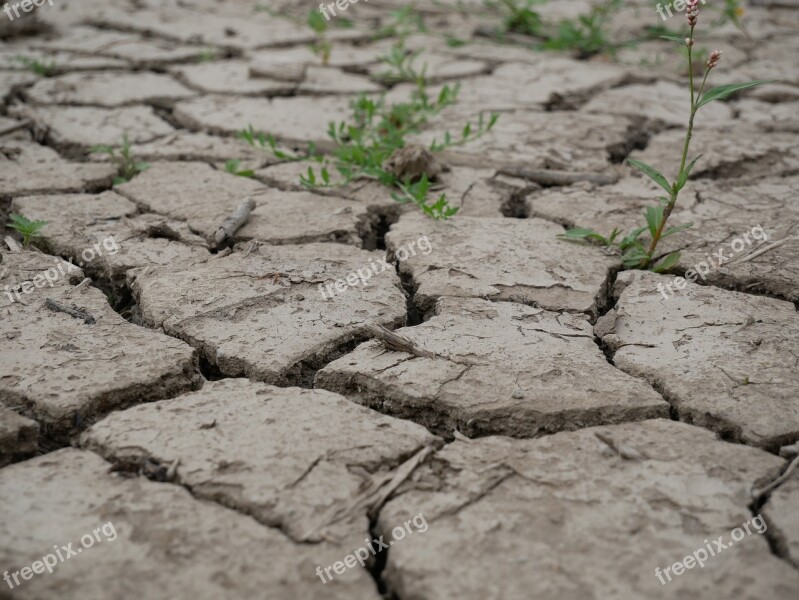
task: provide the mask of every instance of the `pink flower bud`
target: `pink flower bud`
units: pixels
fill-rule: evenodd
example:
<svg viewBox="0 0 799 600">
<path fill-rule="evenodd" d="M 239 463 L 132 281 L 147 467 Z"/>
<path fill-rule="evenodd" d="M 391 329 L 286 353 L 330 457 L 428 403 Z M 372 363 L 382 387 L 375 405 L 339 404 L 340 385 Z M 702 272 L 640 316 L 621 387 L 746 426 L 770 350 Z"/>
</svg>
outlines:
<svg viewBox="0 0 799 600">
<path fill-rule="evenodd" d="M 693 28 L 696 24 L 698 20 L 699 10 L 699 0 L 687 0 L 686 5 L 686 13 L 688 20 L 689 25 Z"/>
<path fill-rule="evenodd" d="M 694 43 L 693 39 L 689 38 L 685 38 L 685 42 L 686 46 L 691 47 L 695 44 Z"/>
<path fill-rule="evenodd" d="M 717 66 L 719 61 L 721 57 L 722 52 L 717 49 L 711 53 L 709 58 L 706 64 L 709 70 Z"/>
</svg>

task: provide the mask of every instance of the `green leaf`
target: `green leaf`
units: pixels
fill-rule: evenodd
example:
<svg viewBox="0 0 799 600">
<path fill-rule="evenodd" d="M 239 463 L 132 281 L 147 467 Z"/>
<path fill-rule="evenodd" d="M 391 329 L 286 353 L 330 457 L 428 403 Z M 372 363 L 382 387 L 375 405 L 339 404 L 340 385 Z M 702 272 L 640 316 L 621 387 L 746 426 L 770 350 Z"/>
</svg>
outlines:
<svg viewBox="0 0 799 600">
<path fill-rule="evenodd" d="M 640 245 L 637 241 L 638 237 L 645 231 L 648 230 L 646 226 L 642 227 L 639 227 L 633 230 L 626 236 L 622 240 L 619 245 L 620 250 L 624 251 L 631 246 L 636 244 Z"/>
<path fill-rule="evenodd" d="M 563 233 L 558 235 L 557 237 L 567 240 L 575 241 L 576 240 L 584 240 L 586 239 L 600 242 L 604 245 L 610 245 L 610 241 L 599 233 L 593 230 L 585 228 L 572 228 Z"/>
<path fill-rule="evenodd" d="M 330 180 L 329 174 L 328 170 L 324 167 L 322 167 L 321 170 L 321 175 L 323 182 L 327 185 L 329 184 Z"/>
<path fill-rule="evenodd" d="M 687 46 L 686 42 L 684 37 L 673 36 L 669 35 L 661 35 L 660 38 L 672 41 L 680 44 L 683 46 Z"/>
<path fill-rule="evenodd" d="M 637 267 L 649 260 L 649 256 L 640 243 L 636 242 L 636 244 L 628 249 L 622 256 L 622 261 L 625 266 L 630 267 Z"/>
<path fill-rule="evenodd" d="M 656 207 L 648 206 L 644 212 L 649 232 L 653 240 L 654 239 L 661 225 L 663 218 L 664 207 L 660 205 Z"/>
<path fill-rule="evenodd" d="M 725 98 L 738 91 L 753 88 L 760 85 L 774 82 L 776 80 L 756 80 L 751 82 L 724 85 L 713 88 L 706 92 L 696 106 L 697 110 L 701 107 L 715 100 L 720 100 Z"/>
<path fill-rule="evenodd" d="M 680 191 L 686 184 L 692 170 L 696 163 L 703 155 L 700 155 L 693 159 L 689 165 L 679 174 L 676 185 L 676 191 Z"/>
<path fill-rule="evenodd" d="M 687 223 L 682 225 L 671 227 L 665 230 L 663 234 L 661 235 L 661 239 L 665 238 L 678 232 L 689 228 L 693 226 L 693 223 Z"/>
<path fill-rule="evenodd" d="M 654 181 L 670 194 L 672 193 L 672 189 L 666 178 L 659 172 L 648 164 L 632 159 L 627 159 L 627 163 L 637 168 Z"/>
<path fill-rule="evenodd" d="M 657 273 L 662 273 L 667 271 L 671 268 L 678 263 L 681 255 L 680 252 L 675 252 L 668 255 L 663 259 L 655 266 L 651 270 Z"/>
</svg>

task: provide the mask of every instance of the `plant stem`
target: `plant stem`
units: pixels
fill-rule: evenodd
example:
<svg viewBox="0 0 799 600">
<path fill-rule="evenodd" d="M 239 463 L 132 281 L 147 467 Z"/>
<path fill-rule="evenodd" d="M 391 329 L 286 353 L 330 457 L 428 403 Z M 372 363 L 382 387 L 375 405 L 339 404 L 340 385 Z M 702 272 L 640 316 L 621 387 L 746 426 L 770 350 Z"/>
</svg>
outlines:
<svg viewBox="0 0 799 600">
<path fill-rule="evenodd" d="M 705 85 L 710 69 L 706 69 L 699 93 L 695 93 L 693 73 L 692 54 L 692 44 L 688 46 L 688 61 L 689 77 L 690 99 L 690 115 L 681 160 L 680 167 L 677 176 L 678 180 L 685 168 L 694 124 L 694 120 L 697 110 L 697 101 L 700 97 Z M 679 193 L 676 182 L 671 185 L 672 189 L 668 203 L 664 210 L 660 224 L 653 237 L 643 267 L 646 268 L 651 264 L 654 253 L 661 238 L 667 221 L 670 216 L 677 201 Z M 689 40 L 693 41 L 694 28 L 692 25 L 689 36 Z"/>
</svg>

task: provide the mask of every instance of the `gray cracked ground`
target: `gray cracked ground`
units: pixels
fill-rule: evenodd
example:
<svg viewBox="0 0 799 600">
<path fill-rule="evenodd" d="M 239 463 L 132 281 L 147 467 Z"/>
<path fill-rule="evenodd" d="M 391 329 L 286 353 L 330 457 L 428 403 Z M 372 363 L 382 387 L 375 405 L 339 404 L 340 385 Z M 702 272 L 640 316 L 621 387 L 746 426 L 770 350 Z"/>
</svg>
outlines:
<svg viewBox="0 0 799 600">
<path fill-rule="evenodd" d="M 365 251 L 341 244 L 307 244 L 299 246 L 260 246 L 251 252 L 239 252 L 190 267 L 160 267 L 132 273 L 132 290 L 140 306 L 144 323 L 186 341 L 199 350 L 201 356 L 229 376 L 245 376 L 280 385 L 306 383 L 315 370 L 366 338 L 365 323 L 371 321 L 392 328 L 401 324 L 406 317 L 405 300 L 397 275 L 379 263 L 383 253 Z M 330 297 L 324 286 L 346 281 L 348 276 L 357 283 Z M 354 274 L 359 269 L 371 269 L 380 270 L 363 286 Z"/>
<path fill-rule="evenodd" d="M 332 53 L 323 65 L 318 35 L 305 25 L 312 8 L 293 1 L 207 0 L 107 0 L 46 4 L 20 22 L 0 21 L 0 223 L 13 211 L 46 222 L 30 249 L 7 227 L 0 237 L 0 573 L 13 573 L 110 520 L 119 536 L 7 592 L 0 580 L 0 598 L 352 598 L 357 600 L 667 598 L 793 599 L 799 595 L 798 476 L 784 475 L 799 437 L 797 210 L 799 72 L 796 63 L 799 6 L 795 0 L 745 2 L 744 32 L 730 24 L 704 29 L 717 16 L 703 4 L 698 49 L 720 47 L 725 52 L 711 84 L 758 79 L 779 80 L 701 109 L 690 155 L 703 153 L 671 219 L 695 226 L 665 240 L 662 250 L 682 252 L 669 276 L 624 272 L 612 251 L 556 239 L 565 227 L 632 228 L 662 191 L 623 162 L 632 155 L 673 176 L 686 119 L 685 58 L 663 39 L 620 46 L 614 57 L 530 50 L 530 40 L 512 32 L 502 43 L 490 35 L 505 19 L 481 0 L 418 0 L 426 31 L 401 16 L 405 1 L 358 2 L 325 23 Z M 430 189 L 461 209 L 454 219 L 436 224 L 372 179 L 342 183 L 334 167 L 329 188 L 307 190 L 298 178 L 316 161 L 287 161 L 237 135 L 249 126 L 273 135 L 282 153 L 332 149 L 327 124 L 348 119 L 359 92 L 405 102 L 414 84 L 386 85 L 382 61 L 401 36 L 434 93 L 459 84 L 459 99 L 408 141 L 459 140 L 465 124 L 499 111 L 493 131 L 438 155 L 445 167 Z M 769 527 L 663 585 L 655 574 L 761 512 Z M 680 16 L 664 24 L 647 0 L 630 0 L 605 23 L 608 41 L 645 37 L 651 25 L 680 29 Z M 116 166 L 95 144 L 118 146 L 126 135 L 134 158 L 150 165 L 128 183 L 111 186 Z M 600 175 L 617 183 L 557 185 L 510 175 L 517 168 Z M 257 203 L 246 224 L 218 250 L 208 240 L 246 196 Z M 667 299 L 657 289 L 721 250 L 725 262 Z M 380 535 L 391 548 L 345 568 L 324 585 L 317 575 Z M 559 0 L 537 8 L 552 23 L 586 14 L 590 0 Z M 758 224 L 769 238 L 729 250 Z M 84 259 L 84 251 L 112 237 L 119 248 Z M 428 525 L 399 540 L 398 527 L 422 516 Z M 397 330 L 416 347 L 390 341 L 374 324 Z M 431 252 L 404 253 L 426 235 Z M 55 265 L 65 265 L 51 287 L 43 275 Z M 366 285 L 353 274 L 373 269 Z"/>
<path fill-rule="evenodd" d="M 435 307 L 435 316 L 420 326 L 397 330 L 425 350 L 437 355 L 433 358 L 388 351 L 378 342 L 372 340 L 322 369 L 316 376 L 317 386 L 339 392 L 379 411 L 417 421 L 446 436 L 456 430 L 468 436 L 495 434 L 531 437 L 610 422 L 639 420 L 668 415 L 666 402 L 648 386 L 610 366 L 594 342 L 587 316 L 557 313 L 511 303 L 469 299 L 442 298 Z"/>
<path fill-rule="evenodd" d="M 730 529 L 750 520 L 748 488 L 760 478 L 778 472 L 783 461 L 757 450 L 718 441 L 710 431 L 662 419 L 643 422 L 566 432 L 536 440 L 515 440 L 499 437 L 454 442 L 439 452 L 380 514 L 377 531 L 387 532 L 410 515 L 421 511 L 428 517 L 429 531 L 411 536 L 392 546 L 385 576 L 400 597 L 439 598 L 565 598 L 699 598 L 733 596 L 743 598 L 793 598 L 799 591 L 799 572 L 772 554 L 765 538 L 753 533 L 735 546 L 709 559 L 703 570 L 691 569 L 663 585 L 655 574 L 656 567 L 665 568 L 704 546 L 703 541 L 723 536 L 729 542 Z M 622 447 L 627 459 L 612 450 L 597 434 Z"/>
</svg>

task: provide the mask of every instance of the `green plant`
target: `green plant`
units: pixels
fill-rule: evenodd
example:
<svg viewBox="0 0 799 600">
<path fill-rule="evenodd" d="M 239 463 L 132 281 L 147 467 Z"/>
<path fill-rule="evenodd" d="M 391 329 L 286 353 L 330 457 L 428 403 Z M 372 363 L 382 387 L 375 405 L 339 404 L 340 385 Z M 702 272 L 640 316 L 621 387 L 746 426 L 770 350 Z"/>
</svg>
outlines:
<svg viewBox="0 0 799 600">
<path fill-rule="evenodd" d="M 379 57 L 379 61 L 388 68 L 375 76 L 382 82 L 388 84 L 395 84 L 403 82 L 410 82 L 417 83 L 424 82 L 427 65 L 426 64 L 419 70 L 416 69 L 414 63 L 422 51 L 410 52 L 405 47 L 403 41 L 393 45 L 389 54 Z"/>
<path fill-rule="evenodd" d="M 138 161 L 132 156 L 131 147 L 127 134 L 124 134 L 120 146 L 116 147 L 107 145 L 95 145 L 90 149 L 90 153 L 107 154 L 111 160 L 117 167 L 117 175 L 112 182 L 115 185 L 126 183 L 151 166 L 147 163 Z"/>
<path fill-rule="evenodd" d="M 44 62 L 36 59 L 20 55 L 16 55 L 14 60 L 21 64 L 26 68 L 36 74 L 43 77 L 51 77 L 56 74 L 57 68 L 55 61 Z"/>
<path fill-rule="evenodd" d="M 32 239 L 35 238 L 40 237 L 39 233 L 43 227 L 48 223 L 47 221 L 31 220 L 19 214 L 9 214 L 10 221 L 6 226 L 17 231 L 23 236 L 23 245 L 27 247 Z"/>
<path fill-rule="evenodd" d="M 560 21 L 554 34 L 550 34 L 541 47 L 550 50 L 577 50 L 583 57 L 603 52 L 614 53 L 617 47 L 606 37 L 605 26 L 610 17 L 621 8 L 621 0 L 606 0 L 606 1 L 593 6 L 588 14 L 579 16 L 575 19 L 565 19 Z"/>
<path fill-rule="evenodd" d="M 646 224 L 633 230 L 616 244 L 620 231 L 616 228 L 607 238 L 591 229 L 576 228 L 569 230 L 560 236 L 568 240 L 580 240 L 596 242 L 606 246 L 618 246 L 623 264 L 629 268 L 650 269 L 656 272 L 664 272 L 676 265 L 681 253 L 675 252 L 660 257 L 657 253 L 658 244 L 662 240 L 693 225 L 689 223 L 674 227 L 666 227 L 681 191 L 687 183 L 692 170 L 702 155 L 697 156 L 689 162 L 688 158 L 695 117 L 700 109 L 711 102 L 726 98 L 735 92 L 770 82 L 760 80 L 743 83 L 723 85 L 704 91 L 710 71 L 718 65 L 722 52 L 714 50 L 708 58 L 701 84 L 696 88 L 692 64 L 692 49 L 695 43 L 694 33 L 699 13 L 698 0 L 688 0 L 687 12 L 690 29 L 688 37 L 662 36 L 687 48 L 690 106 L 687 130 L 683 145 L 679 169 L 674 181 L 670 183 L 668 179 L 653 167 L 640 161 L 628 159 L 627 163 L 638 169 L 664 190 L 667 196 L 658 196 L 658 205 L 648 207 L 644 214 Z M 648 241 L 639 238 L 648 233 Z"/>
<path fill-rule="evenodd" d="M 389 19 L 387 23 L 381 26 L 371 39 L 376 40 L 392 37 L 396 37 L 404 41 L 405 38 L 415 33 L 422 33 L 427 31 L 424 21 L 421 15 L 414 10 L 412 6 L 404 6 L 403 8 L 389 12 Z"/>
<path fill-rule="evenodd" d="M 400 177 L 386 168 L 386 162 L 394 152 L 406 146 L 406 136 L 419 132 L 428 120 L 456 101 L 459 87 L 444 86 L 434 100 L 428 96 L 424 82 L 420 82 L 408 101 L 389 105 L 383 96 L 377 99 L 361 94 L 352 104 L 352 114 L 348 121 L 329 123 L 327 134 L 335 145 L 329 157 L 318 156 L 311 148 L 304 156 L 278 151 L 273 136 L 253 131 L 251 127 L 239 133 L 239 137 L 258 147 L 264 148 L 268 145 L 279 159 L 299 161 L 309 157 L 320 165 L 316 168 L 310 165 L 299 180 L 307 188 L 340 187 L 360 178 L 373 179 L 385 186 L 397 190 L 392 196 L 399 202 L 413 202 L 426 214 L 437 219 L 445 219 L 455 214 L 458 208 L 450 207 L 443 193 L 432 205 L 426 202 L 430 183 L 424 175 L 417 181 Z M 481 114 L 477 127 L 467 124 L 459 138 L 446 134 L 443 143 L 433 142 L 430 147 L 431 153 L 477 138 L 492 128 L 499 115 L 492 114 L 486 121 Z M 331 168 L 338 174 L 335 181 L 331 176 Z"/>
<path fill-rule="evenodd" d="M 218 56 L 218 51 L 213 48 L 204 48 L 196 58 L 197 62 L 202 63 L 211 62 L 215 60 Z"/>
<path fill-rule="evenodd" d="M 307 25 L 316 33 L 316 40 L 311 44 L 311 48 L 314 53 L 319 56 L 323 65 L 327 65 L 332 51 L 332 43 L 326 38 L 326 34 L 329 27 L 327 22 L 321 13 L 315 9 L 311 9 L 308 14 Z"/>
<path fill-rule="evenodd" d="M 230 159 L 225 162 L 225 171 L 231 174 L 242 177 L 253 178 L 255 175 L 254 171 L 250 169 L 239 169 L 241 160 L 235 159 Z"/>
<path fill-rule="evenodd" d="M 536 37 L 541 36 L 544 24 L 542 16 L 533 7 L 544 3 L 547 0 L 484 0 L 484 5 L 489 9 L 503 15 L 503 31 L 521 34 Z"/>
</svg>

